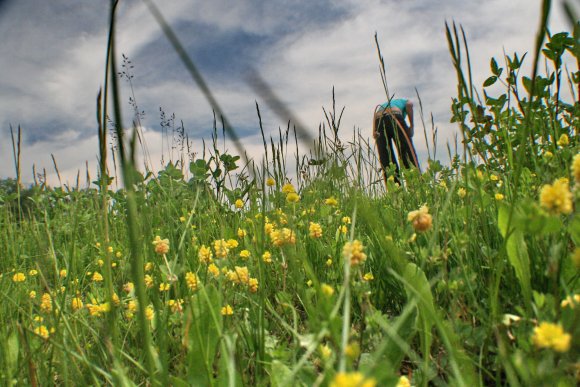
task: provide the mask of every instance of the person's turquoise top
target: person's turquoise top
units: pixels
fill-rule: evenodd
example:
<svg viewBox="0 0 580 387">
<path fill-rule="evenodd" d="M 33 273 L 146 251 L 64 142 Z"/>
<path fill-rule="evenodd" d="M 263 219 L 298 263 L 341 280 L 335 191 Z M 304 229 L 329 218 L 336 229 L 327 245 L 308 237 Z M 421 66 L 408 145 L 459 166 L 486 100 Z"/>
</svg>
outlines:
<svg viewBox="0 0 580 387">
<path fill-rule="evenodd" d="M 401 98 L 399 99 L 391 99 L 390 102 L 386 102 L 380 106 L 384 109 L 391 107 L 393 107 L 397 108 L 401 111 L 403 115 L 403 119 L 405 118 L 407 114 L 406 109 L 406 105 L 408 101 L 409 100 Z"/>
</svg>

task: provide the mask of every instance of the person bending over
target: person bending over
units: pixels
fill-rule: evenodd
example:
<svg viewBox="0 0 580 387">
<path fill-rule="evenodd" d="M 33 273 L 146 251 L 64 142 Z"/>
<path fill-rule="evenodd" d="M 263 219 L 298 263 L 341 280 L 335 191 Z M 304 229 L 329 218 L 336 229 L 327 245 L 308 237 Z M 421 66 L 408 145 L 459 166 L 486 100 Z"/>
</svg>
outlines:
<svg viewBox="0 0 580 387">
<path fill-rule="evenodd" d="M 395 166 L 395 181 L 399 184 L 400 162 L 406 168 L 414 167 L 419 168 L 419 165 L 416 153 L 412 140 L 414 132 L 413 104 L 409 99 L 392 99 L 387 102 L 377 106 L 375 109 L 373 123 L 373 136 L 375 140 L 378 152 L 385 184 L 388 177 L 387 172 L 392 162 Z M 395 156 L 395 148 L 398 158 Z M 407 117 L 409 124 L 405 120 Z"/>
</svg>

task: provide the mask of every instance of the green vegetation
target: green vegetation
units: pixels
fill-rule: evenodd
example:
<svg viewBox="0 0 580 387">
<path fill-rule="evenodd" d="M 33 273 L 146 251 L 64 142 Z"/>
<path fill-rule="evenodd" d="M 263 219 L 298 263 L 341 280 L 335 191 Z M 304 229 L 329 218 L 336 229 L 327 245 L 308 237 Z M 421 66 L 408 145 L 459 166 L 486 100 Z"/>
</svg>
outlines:
<svg viewBox="0 0 580 387">
<path fill-rule="evenodd" d="M 580 180 L 579 101 L 580 73 L 563 67 L 562 57 L 567 54 L 579 61 L 579 24 L 572 33 L 548 34 L 543 23 L 532 65 L 545 60 L 546 74 L 519 75 L 524 56 L 513 54 L 490 62 L 491 74 L 480 91 L 472 84 L 466 40 L 454 25 L 446 31 L 458 79 L 458 95 L 452 103 L 453 118 L 463 133 L 463 154 L 450 153 L 449 166 L 430 158 L 426 171 L 403 171 L 403 186 L 381 180 L 373 147 L 358 133 L 346 144 L 337 139 L 340 119 L 333 108 L 327 115 L 330 137 L 322 130 L 309 154 L 289 154 L 290 129 L 264 144 L 265 159 L 259 164 L 219 150 L 217 133 L 201 158 L 191 159 L 187 151 L 165 164 L 162 172 L 141 174 L 136 168 L 137 127 L 129 141 L 119 125 L 114 125 L 119 176 L 110 176 L 107 167 L 107 99 L 99 100 L 100 176 L 86 188 L 20 187 L 20 178 L 0 182 L 0 378 L 2 385 L 192 385 L 355 386 L 454 385 L 575 386 L 580 380 Z M 113 122 L 122 122 L 115 77 L 111 77 Z M 117 74 L 114 55 L 108 55 L 107 72 Z M 501 82 L 504 92 L 492 97 L 489 87 Z M 296 173 L 287 171 L 288 157 L 295 157 Z M 123 189 L 112 190 L 114 179 L 123 179 Z M 562 96 L 567 81 L 571 101 Z M 112 21 L 110 49 L 114 48 L 114 25 Z"/>
</svg>

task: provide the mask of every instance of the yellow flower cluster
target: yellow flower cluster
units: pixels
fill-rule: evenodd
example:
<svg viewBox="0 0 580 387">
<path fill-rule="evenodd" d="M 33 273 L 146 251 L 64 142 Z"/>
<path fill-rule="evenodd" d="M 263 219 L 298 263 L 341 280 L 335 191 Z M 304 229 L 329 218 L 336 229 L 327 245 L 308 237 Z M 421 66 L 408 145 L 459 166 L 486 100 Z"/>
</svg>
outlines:
<svg viewBox="0 0 580 387">
<path fill-rule="evenodd" d="M 205 246 L 206 245 L 202 245 L 199 249 L 198 254 L 198 258 L 200 263 L 204 264 L 208 264 L 212 262 L 213 262 L 213 256 L 212 252 L 210 248 Z"/>
<path fill-rule="evenodd" d="M 343 255 L 344 259 L 348 261 L 353 266 L 361 264 L 365 262 L 367 258 L 366 254 L 363 252 L 364 248 L 363 244 L 358 240 L 353 240 L 352 242 L 348 242 L 344 244 L 343 251 Z"/>
<path fill-rule="evenodd" d="M 231 272 L 231 270 L 227 272 L 227 278 L 232 282 L 238 284 L 248 284 L 249 280 L 249 273 L 248 268 L 244 266 L 244 267 L 235 266 L 235 270 Z"/>
<path fill-rule="evenodd" d="M 26 279 L 26 277 L 24 273 L 18 272 L 14 274 L 12 278 L 13 282 L 17 282 L 16 283 L 20 282 L 24 282 Z"/>
<path fill-rule="evenodd" d="M 288 183 L 285 183 L 282 188 L 282 192 L 286 194 L 293 193 L 295 193 L 296 192 L 294 187 L 292 184 Z"/>
<path fill-rule="evenodd" d="M 221 314 L 224 316 L 229 316 L 233 315 L 233 308 L 228 304 L 221 308 Z"/>
<path fill-rule="evenodd" d="M 166 254 L 169 252 L 169 240 L 167 239 L 161 239 L 160 236 L 156 236 L 153 242 L 151 243 L 154 245 L 156 253 L 161 255 Z"/>
<path fill-rule="evenodd" d="M 86 306 L 89 311 L 90 316 L 96 317 L 100 317 L 103 316 L 101 315 L 110 311 L 110 305 L 107 301 L 106 303 L 100 303 L 102 304 L 95 303 L 87 304 Z"/>
<path fill-rule="evenodd" d="M 188 272 L 185 276 L 186 283 L 189 289 L 193 291 L 196 291 L 198 288 L 198 278 L 196 274 L 192 272 Z"/>
<path fill-rule="evenodd" d="M 550 211 L 557 214 L 572 214 L 572 200 L 573 198 L 569 188 L 569 182 L 567 178 L 561 178 L 556 180 L 553 184 L 547 184 L 542 187 L 540 194 L 540 202 L 541 206 Z"/>
<path fill-rule="evenodd" d="M 52 310 L 52 298 L 50 294 L 48 293 L 44 293 L 41 298 L 41 302 L 40 307 L 41 311 L 45 313 L 50 313 Z"/>
<path fill-rule="evenodd" d="M 322 228 L 320 224 L 319 223 L 311 222 L 310 221 L 309 228 L 309 233 L 310 237 L 315 238 L 321 238 L 322 236 Z"/>
<path fill-rule="evenodd" d="M 270 238 L 272 241 L 273 245 L 279 247 L 288 244 L 295 244 L 296 240 L 295 233 L 291 230 L 287 228 L 283 228 L 279 230 L 272 230 L 269 234 Z"/>
<path fill-rule="evenodd" d="M 323 202 L 327 205 L 332 206 L 337 206 L 338 204 L 338 200 L 332 196 L 328 198 Z"/>
<path fill-rule="evenodd" d="M 408 213 L 407 220 L 412 223 L 413 228 L 419 232 L 424 232 L 428 230 L 432 227 L 432 217 L 429 213 L 429 208 L 425 205 L 418 210 L 412 211 Z"/>
<path fill-rule="evenodd" d="M 223 239 L 219 239 L 221 240 L 215 240 L 213 244 L 215 255 L 218 258 L 226 258 L 229 252 L 229 250 L 228 243 Z"/>
<path fill-rule="evenodd" d="M 561 325 L 547 322 L 542 322 L 539 326 L 535 327 L 533 333 L 532 340 L 535 346 L 539 348 L 550 348 L 558 352 L 566 352 L 569 350 L 571 342 L 571 335 L 564 331 Z"/>
<path fill-rule="evenodd" d="M 409 380 L 406 376 L 400 376 L 400 377 L 397 383 L 396 387 L 411 387 L 411 384 Z"/>
<path fill-rule="evenodd" d="M 376 380 L 373 378 L 366 378 L 362 373 L 358 372 L 340 372 L 335 375 L 329 386 L 332 387 L 376 387 Z"/>
</svg>

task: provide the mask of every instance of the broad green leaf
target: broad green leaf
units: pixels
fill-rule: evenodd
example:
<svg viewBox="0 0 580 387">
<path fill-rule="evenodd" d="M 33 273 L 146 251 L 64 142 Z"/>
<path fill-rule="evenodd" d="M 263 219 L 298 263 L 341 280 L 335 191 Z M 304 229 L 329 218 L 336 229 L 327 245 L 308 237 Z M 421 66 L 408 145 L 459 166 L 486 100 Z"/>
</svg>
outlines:
<svg viewBox="0 0 580 387">
<path fill-rule="evenodd" d="M 523 233 L 521 230 L 514 228 L 513 221 L 509 230 L 508 225 L 510 209 L 506 206 L 500 206 L 498 213 L 498 227 L 501 234 L 505 240 L 506 250 L 508 257 L 510 263 L 514 269 L 517 277 L 520 284 L 526 307 L 531 306 L 531 280 L 529 256 Z"/>
</svg>

